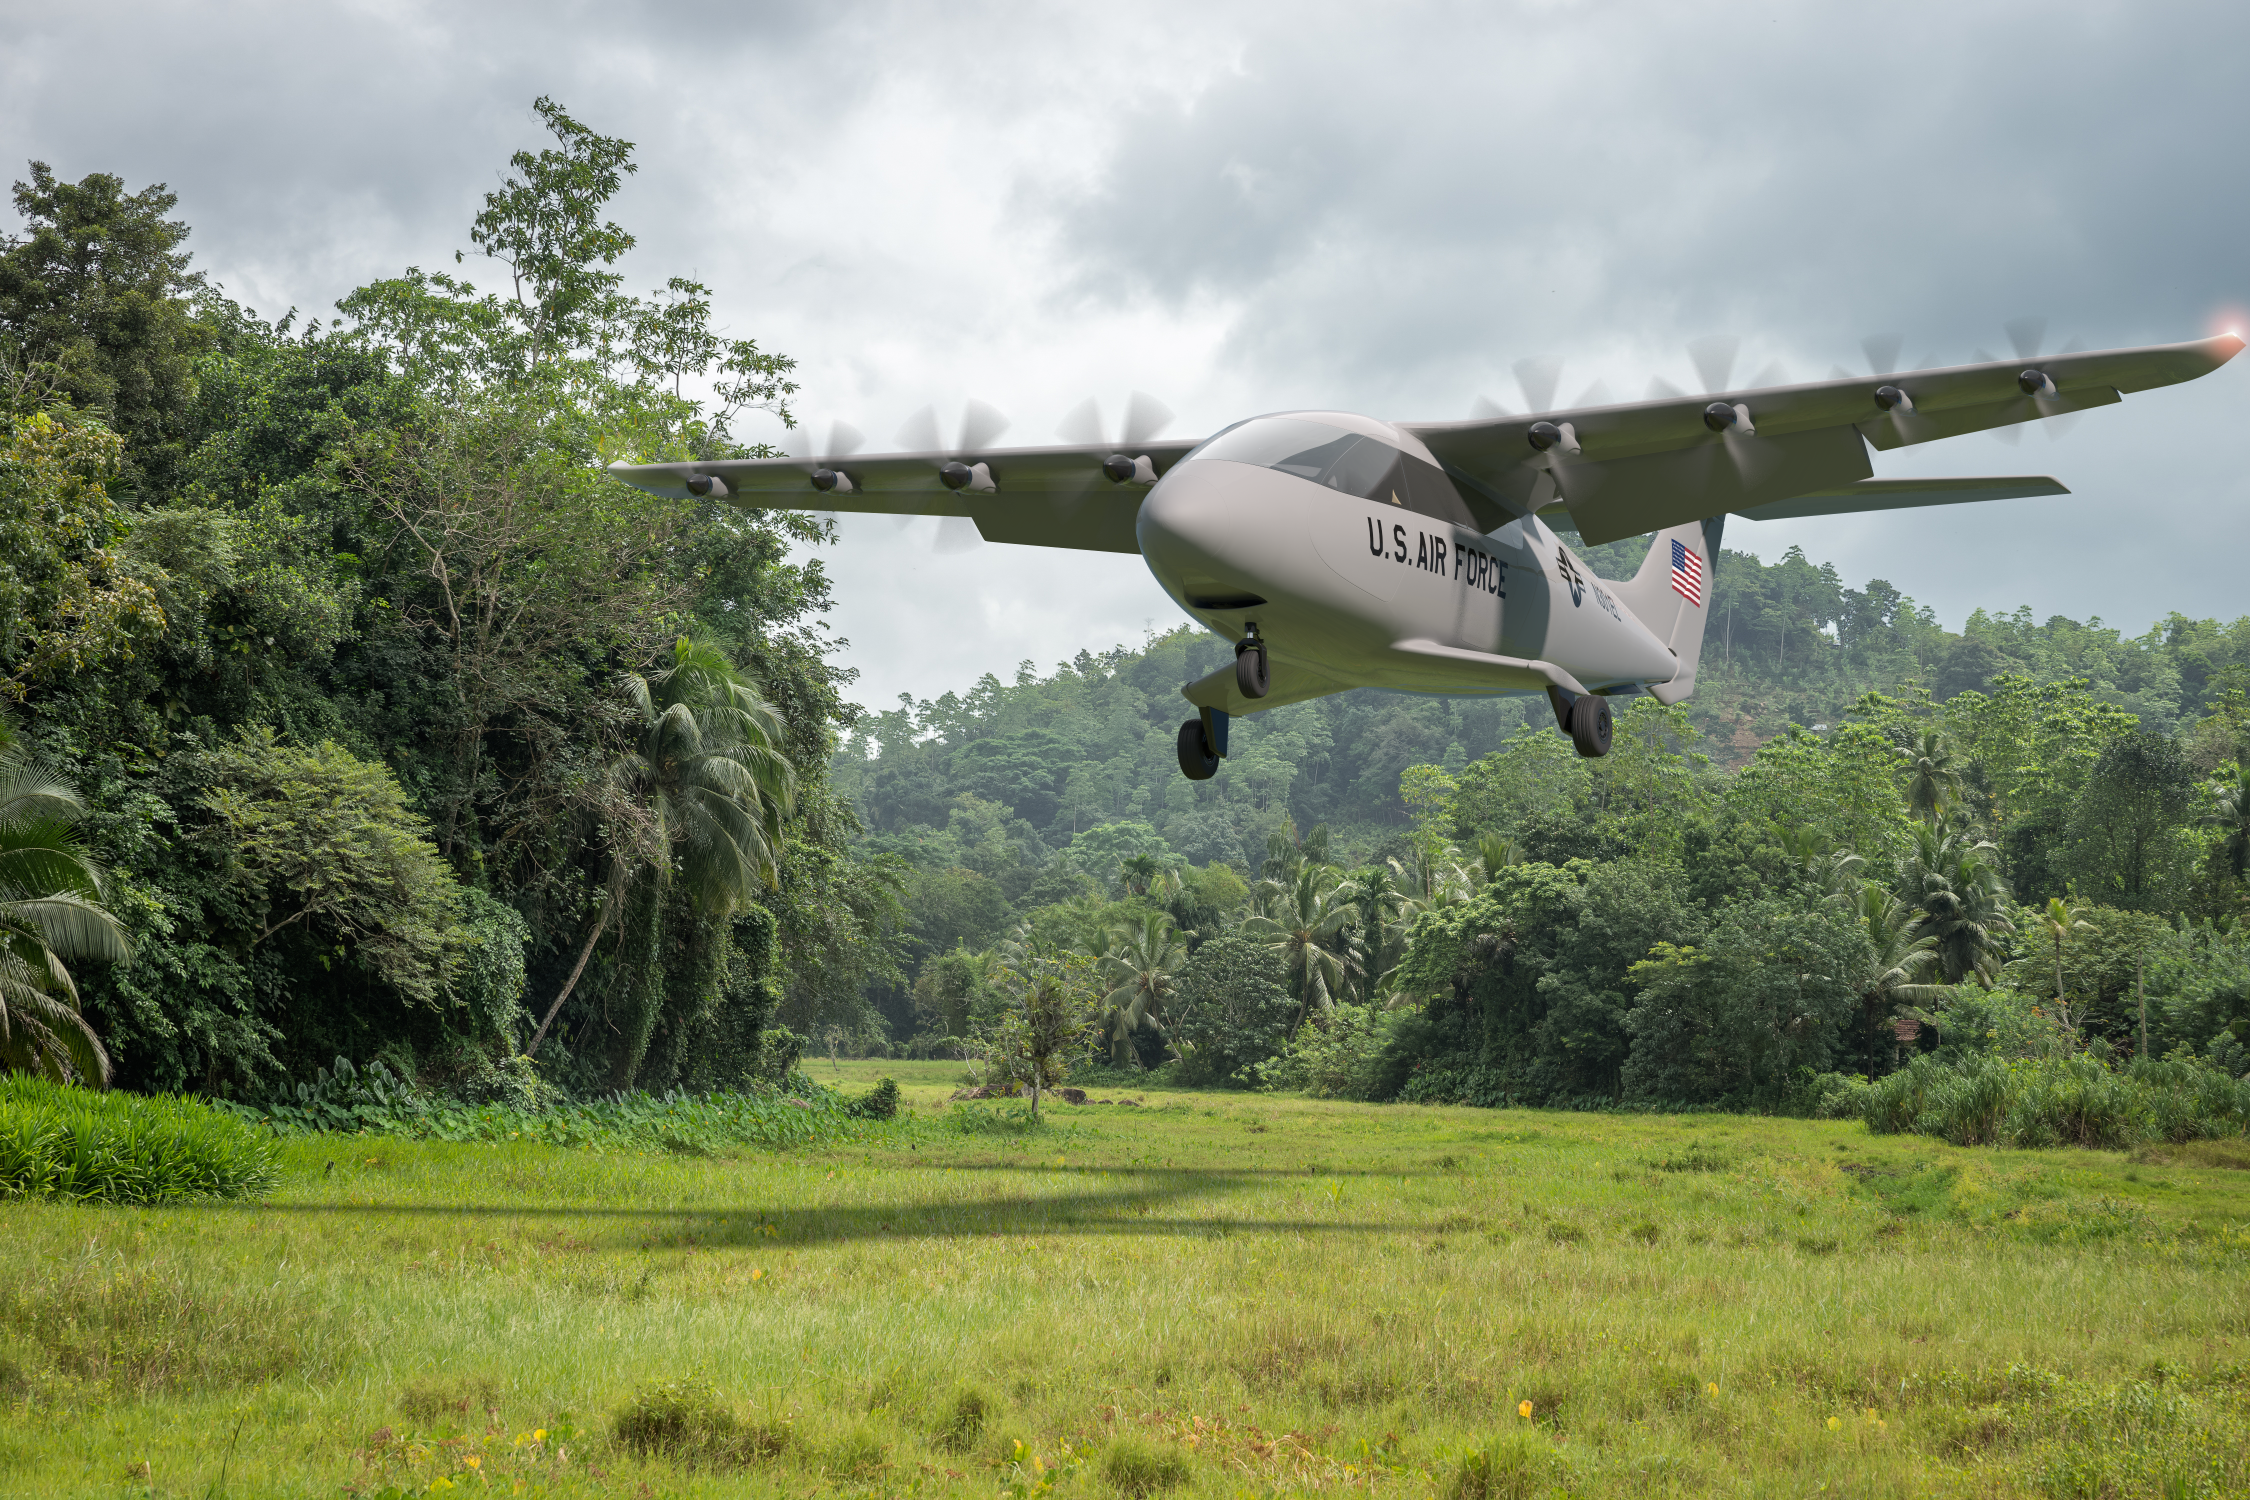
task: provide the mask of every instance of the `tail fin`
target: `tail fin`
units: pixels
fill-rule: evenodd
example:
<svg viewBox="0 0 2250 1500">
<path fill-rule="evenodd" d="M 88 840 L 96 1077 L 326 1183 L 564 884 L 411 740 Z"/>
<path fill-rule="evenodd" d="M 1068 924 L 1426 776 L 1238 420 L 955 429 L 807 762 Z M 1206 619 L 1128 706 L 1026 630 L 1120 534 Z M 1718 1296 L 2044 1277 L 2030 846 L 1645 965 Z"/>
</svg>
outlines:
<svg viewBox="0 0 2250 1500">
<path fill-rule="evenodd" d="M 1668 647 L 1680 664 L 1671 681 L 1651 686 L 1651 694 L 1666 705 L 1680 702 L 1693 693 L 1711 598 L 1724 515 L 1656 532 L 1648 555 L 1632 580 L 1612 587 L 1646 628 Z"/>
</svg>

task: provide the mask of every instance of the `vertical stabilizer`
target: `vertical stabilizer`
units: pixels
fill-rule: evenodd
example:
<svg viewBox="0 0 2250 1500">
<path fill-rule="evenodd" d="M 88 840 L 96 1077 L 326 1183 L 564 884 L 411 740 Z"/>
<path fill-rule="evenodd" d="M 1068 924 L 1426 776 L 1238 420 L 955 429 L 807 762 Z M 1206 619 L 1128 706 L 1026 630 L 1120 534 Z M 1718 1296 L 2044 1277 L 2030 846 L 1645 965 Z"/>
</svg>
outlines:
<svg viewBox="0 0 2250 1500">
<path fill-rule="evenodd" d="M 1708 617 L 1724 515 L 1659 531 L 1635 578 L 1612 589 L 1678 661 L 1678 673 L 1668 682 L 1651 686 L 1652 695 L 1666 705 L 1682 701 L 1693 692 Z"/>
</svg>

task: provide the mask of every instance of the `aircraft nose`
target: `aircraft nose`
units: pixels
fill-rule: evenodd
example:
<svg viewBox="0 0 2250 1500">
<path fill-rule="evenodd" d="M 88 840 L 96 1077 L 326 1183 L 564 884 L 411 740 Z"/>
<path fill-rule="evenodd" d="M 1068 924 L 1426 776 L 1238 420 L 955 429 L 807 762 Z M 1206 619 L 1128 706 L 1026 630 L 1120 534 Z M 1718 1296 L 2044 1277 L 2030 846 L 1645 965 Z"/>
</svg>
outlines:
<svg viewBox="0 0 2250 1500">
<path fill-rule="evenodd" d="M 1136 536 L 1145 559 L 1161 579 L 1176 580 L 1188 573 L 1199 573 L 1228 565 L 1240 520 L 1224 491 L 1222 469 L 1240 466 L 1188 463 L 1177 466 L 1154 486 L 1144 499 L 1137 517 Z"/>
</svg>

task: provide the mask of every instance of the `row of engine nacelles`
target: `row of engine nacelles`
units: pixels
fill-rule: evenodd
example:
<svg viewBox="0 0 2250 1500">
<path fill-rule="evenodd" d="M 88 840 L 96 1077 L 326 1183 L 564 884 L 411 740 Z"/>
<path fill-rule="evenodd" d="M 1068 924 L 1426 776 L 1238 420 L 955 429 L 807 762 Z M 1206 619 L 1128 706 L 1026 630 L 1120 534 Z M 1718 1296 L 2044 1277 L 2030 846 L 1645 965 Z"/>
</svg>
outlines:
<svg viewBox="0 0 2250 1500">
<path fill-rule="evenodd" d="M 991 494 L 997 492 L 998 484 L 987 462 L 971 464 L 952 459 L 937 468 L 937 478 L 950 491 Z M 1099 471 L 1114 484 L 1153 485 L 1159 477 L 1152 460 L 1148 455 L 1132 456 L 1116 452 L 1102 461 Z M 823 494 L 854 494 L 858 489 L 851 476 L 843 471 L 823 466 L 812 469 L 808 476 L 812 488 Z M 683 482 L 690 493 L 699 497 L 726 498 L 731 492 L 722 476 L 695 473 Z"/>
<path fill-rule="evenodd" d="M 1530 447 L 1542 453 L 1559 448 L 1564 454 L 1576 456 L 1582 449 L 1573 424 L 1542 421 L 1532 423 L 1525 434 Z M 1753 437 L 1756 430 L 1747 404 L 1714 401 L 1702 413 L 1703 424 L 1713 432 L 1723 433 L 1731 431 Z M 2035 398 L 2054 398 L 2059 392 L 2047 372 L 2029 368 L 2020 373 L 2016 382 L 2024 394 Z M 1916 410 L 1911 396 L 1898 386 L 1885 383 L 1873 393 L 1874 404 L 1884 412 Z"/>
</svg>

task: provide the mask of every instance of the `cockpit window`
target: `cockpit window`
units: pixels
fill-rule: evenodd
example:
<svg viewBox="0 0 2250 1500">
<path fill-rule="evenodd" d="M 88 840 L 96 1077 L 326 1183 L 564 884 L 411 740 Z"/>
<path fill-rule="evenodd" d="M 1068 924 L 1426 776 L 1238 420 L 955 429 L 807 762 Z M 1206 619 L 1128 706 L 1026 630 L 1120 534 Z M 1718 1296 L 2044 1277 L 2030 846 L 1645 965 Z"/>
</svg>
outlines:
<svg viewBox="0 0 2250 1500">
<path fill-rule="evenodd" d="M 1479 529 L 1454 487 L 1439 468 L 1376 439 L 1303 418 L 1253 418 L 1221 432 L 1190 452 L 1189 459 L 1219 459 L 1273 469 L 1359 498 L 1390 504 L 1462 526 Z"/>
</svg>

